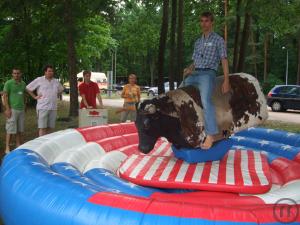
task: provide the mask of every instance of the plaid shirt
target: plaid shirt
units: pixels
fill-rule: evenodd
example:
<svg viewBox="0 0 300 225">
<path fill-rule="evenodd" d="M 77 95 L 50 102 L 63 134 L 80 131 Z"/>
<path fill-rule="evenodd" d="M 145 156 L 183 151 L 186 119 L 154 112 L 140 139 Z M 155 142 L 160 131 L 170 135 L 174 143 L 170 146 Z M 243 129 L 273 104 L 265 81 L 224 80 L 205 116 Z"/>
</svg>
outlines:
<svg viewBox="0 0 300 225">
<path fill-rule="evenodd" d="M 221 59 L 227 58 L 227 53 L 225 45 L 224 39 L 216 33 L 215 32 L 211 32 L 206 39 L 204 35 L 195 42 L 194 51 L 192 58 L 194 61 L 195 68 L 206 68 L 213 69 L 217 71 Z"/>
</svg>

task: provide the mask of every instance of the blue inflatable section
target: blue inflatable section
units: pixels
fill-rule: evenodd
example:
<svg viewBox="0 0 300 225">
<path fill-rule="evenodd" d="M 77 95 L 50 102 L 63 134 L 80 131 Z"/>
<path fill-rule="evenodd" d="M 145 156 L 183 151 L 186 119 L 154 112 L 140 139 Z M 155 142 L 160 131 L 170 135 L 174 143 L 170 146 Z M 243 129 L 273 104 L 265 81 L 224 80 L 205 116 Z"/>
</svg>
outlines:
<svg viewBox="0 0 300 225">
<path fill-rule="evenodd" d="M 249 138 L 253 138 L 261 140 L 271 141 L 287 145 L 296 146 L 300 147 L 300 135 L 293 133 L 280 130 L 269 129 L 261 128 L 257 127 L 259 128 L 250 128 L 246 130 L 241 131 L 236 134 L 236 136 L 244 136 Z"/>
<path fill-rule="evenodd" d="M 121 184 L 117 189 L 109 188 L 102 186 L 95 187 L 94 183 L 80 178 L 76 172 L 71 173 L 58 167 L 68 167 L 70 165 L 62 164 L 53 166 L 57 172 L 52 171 L 48 165 L 35 153 L 29 150 L 17 150 L 7 156 L 2 165 L 0 175 L 1 179 L 0 194 L 1 204 L 0 213 L 6 225 L 72 225 L 107 225 L 126 224 L 131 225 L 164 224 L 177 225 L 179 220 L 181 225 L 199 224 L 199 222 L 213 225 L 217 224 L 224 225 L 228 225 L 233 224 L 230 222 L 214 221 L 153 215 L 89 203 L 88 200 L 95 192 L 111 192 L 120 193 L 120 190 L 127 192 L 123 187 L 122 181 L 116 179 L 115 182 Z M 148 195 L 154 190 L 146 190 L 146 188 L 141 188 L 133 194 Z M 108 171 L 94 171 L 88 173 L 91 178 L 96 173 L 104 173 Z M 62 174 L 56 173 L 62 170 Z M 242 223 L 250 225 L 254 223 Z M 70 167 L 68 171 L 73 171 Z M 20 181 L 15 183 L 16 179 Z M 27 179 L 19 179 L 25 177 Z M 76 179 L 68 179 L 71 177 Z"/>
<path fill-rule="evenodd" d="M 204 150 L 200 148 L 183 148 L 177 149 L 173 144 L 172 146 L 172 150 L 175 156 L 176 157 L 185 161 L 189 163 L 198 163 L 210 161 L 214 161 L 221 160 L 224 156 L 231 148 L 234 143 L 235 142 L 231 139 L 224 139 L 224 140 L 214 143 L 214 145 L 210 148 L 206 150 Z"/>
<path fill-rule="evenodd" d="M 232 139 L 234 144 L 233 148 L 241 148 L 262 151 L 268 153 L 273 153 L 273 159 L 277 157 L 284 157 L 293 160 L 299 152 L 300 142 L 300 135 L 283 131 L 276 130 L 270 129 L 258 128 L 252 129 L 254 128 L 239 132 L 230 138 Z M 290 143 L 287 139 L 291 138 Z M 256 129 L 258 132 L 256 135 Z"/>
<path fill-rule="evenodd" d="M 230 221 L 221 221 L 189 218 L 151 214 L 91 203 L 87 200 L 93 195 L 100 192 L 121 193 L 130 196 L 137 196 L 141 198 L 148 198 L 154 193 L 159 192 L 180 193 L 188 190 L 165 190 L 138 186 L 123 180 L 108 170 L 102 169 L 90 169 L 83 174 L 69 163 L 55 163 L 50 165 L 38 154 L 29 149 L 18 149 L 7 155 L 3 160 L 0 171 L 0 215 L 6 225 L 122 225 L 150 225 L 154 224 L 161 225 L 194 225 L 230 225 L 234 224 L 239 225 L 245 224 L 250 225 L 258 223 Z M 227 146 L 211 151 L 214 156 L 204 155 L 198 156 L 199 153 L 206 153 L 210 151 L 196 151 L 184 156 L 180 155 L 182 150 L 172 149 L 178 158 L 183 157 L 191 162 L 196 159 L 217 160 L 214 155 L 218 152 L 221 158 L 230 148 L 245 149 L 253 149 L 259 151 L 265 151 L 270 162 L 279 157 L 294 159 L 300 151 L 300 135 L 293 134 L 281 131 L 257 128 L 240 132 L 226 141 Z M 278 225 L 283 223 L 277 222 L 271 223 L 259 223 L 266 225 Z"/>
</svg>

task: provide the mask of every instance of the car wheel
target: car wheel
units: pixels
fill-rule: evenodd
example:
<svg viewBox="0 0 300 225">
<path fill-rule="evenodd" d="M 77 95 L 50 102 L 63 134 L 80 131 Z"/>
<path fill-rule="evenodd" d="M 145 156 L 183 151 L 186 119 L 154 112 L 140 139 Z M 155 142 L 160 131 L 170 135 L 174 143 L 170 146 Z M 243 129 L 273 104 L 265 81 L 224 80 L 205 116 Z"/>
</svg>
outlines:
<svg viewBox="0 0 300 225">
<path fill-rule="evenodd" d="M 282 104 L 278 101 L 274 101 L 273 103 L 272 101 L 271 109 L 272 107 L 272 111 L 277 112 L 279 112 L 283 110 Z"/>
<path fill-rule="evenodd" d="M 155 97 L 155 96 L 154 92 L 150 91 L 148 94 L 149 97 L 151 98 Z"/>
</svg>

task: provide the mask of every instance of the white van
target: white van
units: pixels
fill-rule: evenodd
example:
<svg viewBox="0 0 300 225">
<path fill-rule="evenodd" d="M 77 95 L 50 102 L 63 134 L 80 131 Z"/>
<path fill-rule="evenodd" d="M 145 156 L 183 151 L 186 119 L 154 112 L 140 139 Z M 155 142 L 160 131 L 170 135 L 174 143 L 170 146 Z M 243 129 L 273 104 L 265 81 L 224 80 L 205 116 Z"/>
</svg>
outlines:
<svg viewBox="0 0 300 225">
<path fill-rule="evenodd" d="M 97 72 L 91 72 L 91 80 L 97 84 L 100 90 L 106 91 L 108 87 L 107 81 L 107 77 L 105 73 Z M 70 90 L 70 85 L 68 81 L 63 84 L 64 88 L 64 92 L 67 94 L 69 94 Z M 77 75 L 78 87 L 83 81 L 83 71 L 79 73 Z"/>
<path fill-rule="evenodd" d="M 100 90 L 107 90 L 107 77 L 105 73 L 97 72 L 91 72 L 91 80 L 96 83 L 97 83 Z M 83 71 L 77 74 L 78 86 L 83 82 Z"/>
</svg>

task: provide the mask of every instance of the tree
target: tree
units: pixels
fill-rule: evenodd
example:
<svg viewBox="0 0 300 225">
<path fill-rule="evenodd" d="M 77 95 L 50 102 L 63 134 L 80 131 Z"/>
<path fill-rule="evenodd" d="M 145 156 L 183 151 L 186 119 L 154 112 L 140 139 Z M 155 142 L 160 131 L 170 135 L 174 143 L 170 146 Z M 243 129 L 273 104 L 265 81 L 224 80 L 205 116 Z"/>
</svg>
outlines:
<svg viewBox="0 0 300 225">
<path fill-rule="evenodd" d="M 116 23 L 113 27 L 112 36 L 117 41 L 118 49 L 118 82 L 127 80 L 127 75 L 130 73 L 136 73 L 138 76 L 138 83 L 144 85 L 154 85 L 156 76 L 157 66 L 157 56 L 159 37 L 159 32 L 161 19 L 161 15 L 156 10 L 162 6 L 159 3 L 155 4 L 152 1 L 146 4 L 137 4 L 133 1 L 116 14 L 119 15 L 115 22 Z M 102 62 L 109 61 L 103 57 Z"/>
<path fill-rule="evenodd" d="M 264 39 L 265 37 L 264 42 L 264 71 L 263 75 L 264 74 L 263 78 L 264 82 L 267 82 L 269 70 L 269 66 L 268 61 L 269 63 L 269 58 L 268 54 L 269 50 L 270 34 L 268 33 L 266 33 Z"/>
<path fill-rule="evenodd" d="M 240 45 L 239 58 L 237 70 L 239 72 L 243 72 L 245 68 L 245 61 L 247 48 L 250 31 L 251 21 L 251 13 L 249 7 L 250 9 L 251 0 L 248 0 L 247 3 L 245 17 L 244 25 L 242 35 L 241 43 Z"/>
<path fill-rule="evenodd" d="M 257 79 L 258 77 L 258 71 L 257 64 L 256 45 L 256 41 L 255 43 L 253 28 L 250 31 L 250 38 L 252 49 L 252 55 L 254 70 L 254 75 Z"/>
<path fill-rule="evenodd" d="M 298 64 L 297 79 L 297 84 L 300 85 L 300 37 L 298 40 L 298 63 L 296 64 Z"/>
<path fill-rule="evenodd" d="M 74 35 L 75 33 L 75 29 L 74 16 L 72 12 L 73 10 L 73 4 L 72 0 L 65 0 L 64 3 L 64 17 L 66 33 L 67 50 L 68 66 L 68 70 L 70 86 L 70 101 L 69 116 L 78 116 L 78 107 L 79 109 L 78 99 L 77 76 L 77 59 L 75 45 L 75 39 Z"/>
<path fill-rule="evenodd" d="M 183 59 L 184 55 L 183 46 L 184 45 L 183 40 L 183 27 L 184 17 L 183 13 L 184 11 L 184 7 L 183 0 L 178 0 L 178 17 L 177 36 L 177 68 L 176 79 L 177 83 L 181 82 L 182 78 L 183 70 Z"/>
<path fill-rule="evenodd" d="M 172 8 L 171 24 L 170 41 L 170 48 L 169 67 L 169 80 L 170 90 L 174 90 L 174 80 L 175 70 L 176 52 L 176 45 L 175 41 L 176 37 L 176 30 L 177 12 L 177 0 L 172 0 Z"/>
<path fill-rule="evenodd" d="M 228 30 L 227 21 L 225 21 L 224 30 L 224 38 L 226 45 L 228 41 Z M 228 0 L 224 0 L 224 15 L 227 20 L 228 14 Z"/>
<path fill-rule="evenodd" d="M 161 28 L 160 35 L 159 47 L 158 58 L 157 66 L 158 70 L 157 72 L 158 74 L 158 92 L 159 94 L 164 92 L 164 60 L 166 45 L 168 29 L 168 25 L 169 7 L 169 0 L 164 0 L 163 3 L 163 12 Z"/>
<path fill-rule="evenodd" d="M 238 68 L 237 69 L 238 61 L 239 43 L 241 20 L 240 12 L 241 8 L 241 1 L 243 0 L 237 0 L 236 7 L 236 23 L 234 43 L 233 63 L 232 68 L 233 66 L 233 72 L 237 72 Z"/>
</svg>

